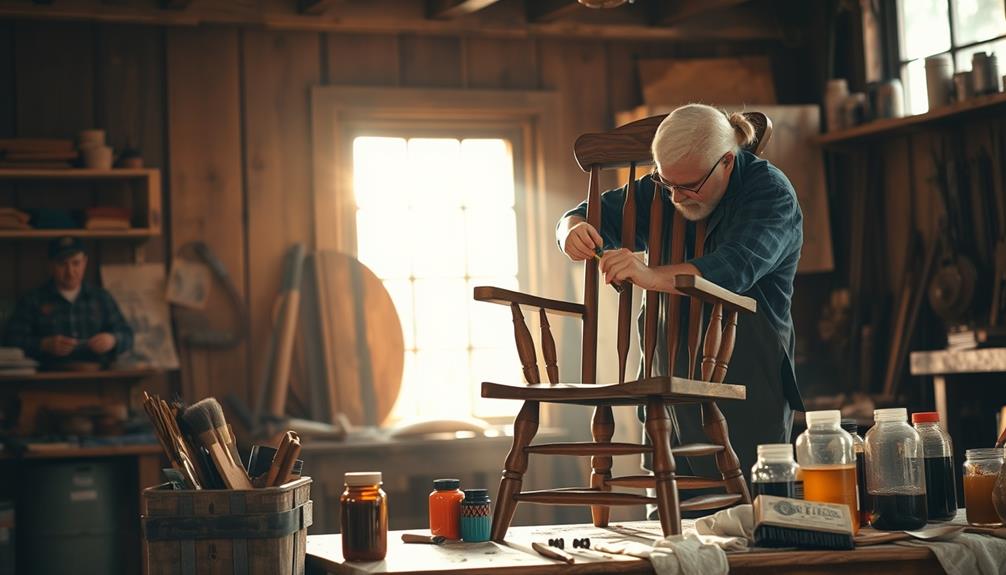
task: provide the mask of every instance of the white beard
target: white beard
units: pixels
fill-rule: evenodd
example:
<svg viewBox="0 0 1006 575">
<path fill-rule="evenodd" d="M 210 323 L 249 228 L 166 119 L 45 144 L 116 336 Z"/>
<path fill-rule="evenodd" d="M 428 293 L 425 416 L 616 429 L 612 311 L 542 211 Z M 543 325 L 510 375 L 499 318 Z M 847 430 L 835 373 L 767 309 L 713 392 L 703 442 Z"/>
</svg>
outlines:
<svg viewBox="0 0 1006 575">
<path fill-rule="evenodd" d="M 692 221 L 699 221 L 704 219 L 709 216 L 715 207 L 704 204 L 691 202 L 683 203 L 672 202 L 677 210 L 681 212 L 685 219 Z"/>
</svg>

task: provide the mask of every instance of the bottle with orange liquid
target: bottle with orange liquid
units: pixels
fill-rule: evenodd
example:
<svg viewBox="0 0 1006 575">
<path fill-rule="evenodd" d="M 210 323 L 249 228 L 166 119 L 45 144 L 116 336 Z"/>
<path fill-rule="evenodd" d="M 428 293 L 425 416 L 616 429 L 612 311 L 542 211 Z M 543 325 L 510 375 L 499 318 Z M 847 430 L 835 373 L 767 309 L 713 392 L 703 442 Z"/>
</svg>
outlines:
<svg viewBox="0 0 1006 575">
<path fill-rule="evenodd" d="M 856 459 L 851 435 L 840 427 L 841 415 L 839 410 L 807 411 L 806 416 L 807 429 L 796 440 L 797 460 L 802 471 L 804 494 L 804 500 L 848 505 L 854 534 L 858 532 L 860 526 L 857 499 Z"/>
</svg>

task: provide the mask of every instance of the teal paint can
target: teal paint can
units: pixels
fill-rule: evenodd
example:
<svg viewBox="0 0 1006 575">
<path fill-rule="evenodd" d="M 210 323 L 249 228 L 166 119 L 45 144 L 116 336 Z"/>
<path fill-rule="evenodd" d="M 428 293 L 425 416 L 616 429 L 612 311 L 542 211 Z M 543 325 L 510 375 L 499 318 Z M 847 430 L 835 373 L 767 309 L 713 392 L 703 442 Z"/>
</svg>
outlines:
<svg viewBox="0 0 1006 575">
<path fill-rule="evenodd" d="M 484 542 L 490 540 L 491 522 L 492 511 L 490 498 L 486 489 L 465 489 L 464 498 L 461 503 L 461 537 L 466 542 Z"/>
</svg>

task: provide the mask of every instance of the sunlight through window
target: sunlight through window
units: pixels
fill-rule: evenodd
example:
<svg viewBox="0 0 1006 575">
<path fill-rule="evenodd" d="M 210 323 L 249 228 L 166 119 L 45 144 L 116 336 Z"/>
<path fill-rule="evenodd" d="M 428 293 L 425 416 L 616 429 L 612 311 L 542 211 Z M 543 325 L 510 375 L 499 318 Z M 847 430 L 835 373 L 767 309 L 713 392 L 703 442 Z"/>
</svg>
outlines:
<svg viewBox="0 0 1006 575">
<path fill-rule="evenodd" d="M 472 300 L 472 289 L 478 285 L 493 285 L 518 290 L 518 242 L 513 152 L 509 142 L 502 139 L 356 137 L 353 148 L 358 258 L 381 278 L 395 304 L 402 325 L 406 349 L 405 371 L 400 395 L 391 415 L 393 419 L 418 416 L 451 418 L 470 415 L 481 417 L 512 416 L 513 406 L 508 402 L 480 398 L 480 381 L 520 382 L 520 365 L 515 348 L 509 309 Z"/>
</svg>

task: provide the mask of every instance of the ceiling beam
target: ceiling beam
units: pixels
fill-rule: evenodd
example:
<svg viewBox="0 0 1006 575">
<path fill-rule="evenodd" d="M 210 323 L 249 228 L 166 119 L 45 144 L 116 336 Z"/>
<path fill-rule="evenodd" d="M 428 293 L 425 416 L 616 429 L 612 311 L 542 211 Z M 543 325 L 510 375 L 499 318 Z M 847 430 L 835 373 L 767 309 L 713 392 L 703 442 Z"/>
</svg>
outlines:
<svg viewBox="0 0 1006 575">
<path fill-rule="evenodd" d="M 582 8 L 576 0 L 525 0 L 527 22 L 538 23 L 553 22 L 576 12 Z"/>
<path fill-rule="evenodd" d="M 161 0 L 160 4 L 161 8 L 165 9 L 176 10 L 184 10 L 190 5 L 191 1 L 189 0 Z"/>
<path fill-rule="evenodd" d="M 677 24 L 706 12 L 732 7 L 743 3 L 748 0 L 675 0 L 671 1 L 657 1 L 658 12 L 655 24 L 662 26 L 669 26 Z"/>
<path fill-rule="evenodd" d="M 330 9 L 341 2 L 341 0 L 298 0 L 298 11 L 302 14 L 306 14 L 319 16 L 328 13 Z"/>
<path fill-rule="evenodd" d="M 428 0 L 427 9 L 428 17 L 432 19 L 451 19 L 474 13 L 487 7 L 497 2 L 499 0 Z"/>
</svg>

